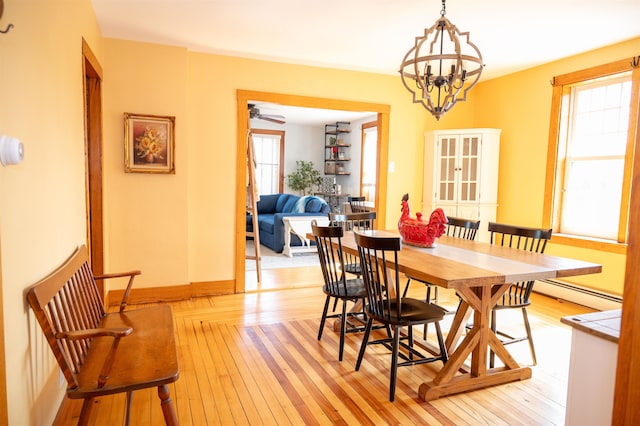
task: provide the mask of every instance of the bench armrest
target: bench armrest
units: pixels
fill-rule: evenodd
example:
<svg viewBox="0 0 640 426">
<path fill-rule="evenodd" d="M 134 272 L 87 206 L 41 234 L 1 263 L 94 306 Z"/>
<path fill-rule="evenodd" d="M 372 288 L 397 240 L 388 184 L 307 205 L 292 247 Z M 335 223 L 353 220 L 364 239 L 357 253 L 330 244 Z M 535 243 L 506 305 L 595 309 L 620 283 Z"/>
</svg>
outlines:
<svg viewBox="0 0 640 426">
<path fill-rule="evenodd" d="M 141 271 L 137 270 L 127 272 L 106 274 L 95 276 L 94 277 L 95 280 L 115 278 L 124 277 L 130 277 L 129 281 L 124 293 L 120 304 L 120 308 L 119 312 L 121 313 L 125 310 L 132 286 L 135 276 L 141 274 Z"/>
<path fill-rule="evenodd" d="M 59 332 L 55 335 L 57 339 L 65 338 L 71 340 L 77 340 L 89 338 L 105 336 L 109 337 L 120 338 L 131 334 L 133 330 L 131 327 L 119 327 L 117 328 L 99 328 Z"/>
<path fill-rule="evenodd" d="M 76 340 L 104 336 L 115 337 L 101 368 L 97 382 L 97 387 L 102 388 L 108 381 L 110 372 L 114 362 L 118 346 L 121 338 L 130 335 L 134 330 L 130 327 L 118 327 L 116 328 L 105 328 L 78 330 L 74 331 L 60 332 L 56 334 L 56 338 L 67 338 L 71 340 Z"/>
</svg>

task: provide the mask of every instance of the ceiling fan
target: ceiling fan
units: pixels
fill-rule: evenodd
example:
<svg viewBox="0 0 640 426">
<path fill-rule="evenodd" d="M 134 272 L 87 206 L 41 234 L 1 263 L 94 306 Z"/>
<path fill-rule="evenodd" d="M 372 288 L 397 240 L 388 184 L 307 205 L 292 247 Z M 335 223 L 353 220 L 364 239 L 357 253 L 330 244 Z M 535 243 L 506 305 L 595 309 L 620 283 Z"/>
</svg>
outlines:
<svg viewBox="0 0 640 426">
<path fill-rule="evenodd" d="M 261 114 L 260 109 L 257 108 L 255 104 L 248 104 L 249 115 L 251 119 L 259 119 L 279 124 L 285 124 L 285 117 L 281 115 L 277 115 Z"/>
</svg>

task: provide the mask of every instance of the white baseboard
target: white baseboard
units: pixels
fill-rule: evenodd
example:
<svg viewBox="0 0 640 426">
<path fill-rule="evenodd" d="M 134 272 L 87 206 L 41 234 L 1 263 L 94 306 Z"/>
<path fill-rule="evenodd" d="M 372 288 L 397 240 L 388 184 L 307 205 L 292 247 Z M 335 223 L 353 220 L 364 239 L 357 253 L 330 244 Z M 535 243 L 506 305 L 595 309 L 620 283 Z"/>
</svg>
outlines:
<svg viewBox="0 0 640 426">
<path fill-rule="evenodd" d="M 594 290 L 555 280 L 541 280 L 535 282 L 534 291 L 543 294 L 592 308 L 600 311 L 616 309 L 621 309 L 622 303 L 622 298 L 599 291 Z"/>
</svg>

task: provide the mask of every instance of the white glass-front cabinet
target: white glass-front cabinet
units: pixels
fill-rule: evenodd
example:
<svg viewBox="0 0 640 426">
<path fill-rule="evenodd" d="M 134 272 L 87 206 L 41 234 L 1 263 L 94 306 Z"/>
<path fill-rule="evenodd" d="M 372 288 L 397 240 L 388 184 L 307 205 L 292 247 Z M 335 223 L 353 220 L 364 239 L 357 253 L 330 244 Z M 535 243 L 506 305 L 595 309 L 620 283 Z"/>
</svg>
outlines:
<svg viewBox="0 0 640 426">
<path fill-rule="evenodd" d="M 425 148 L 423 202 L 423 214 L 427 216 L 437 207 L 443 208 L 447 216 L 451 216 L 481 221 L 477 240 L 488 241 L 487 223 L 496 220 L 500 129 L 459 129 L 457 130 L 439 130 L 425 133 Z"/>
</svg>

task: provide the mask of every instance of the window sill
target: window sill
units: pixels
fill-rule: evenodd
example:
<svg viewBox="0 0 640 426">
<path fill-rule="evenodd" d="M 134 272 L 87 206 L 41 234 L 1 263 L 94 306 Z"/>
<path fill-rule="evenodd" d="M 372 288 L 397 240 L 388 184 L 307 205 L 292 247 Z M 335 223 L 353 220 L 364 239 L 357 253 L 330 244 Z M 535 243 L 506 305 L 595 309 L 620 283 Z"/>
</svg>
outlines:
<svg viewBox="0 0 640 426">
<path fill-rule="evenodd" d="M 585 237 L 582 237 L 564 234 L 553 234 L 550 243 L 571 246 L 607 252 L 626 255 L 628 245 L 625 243 L 618 243 L 607 240 L 603 240 Z"/>
</svg>

